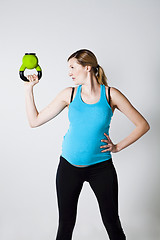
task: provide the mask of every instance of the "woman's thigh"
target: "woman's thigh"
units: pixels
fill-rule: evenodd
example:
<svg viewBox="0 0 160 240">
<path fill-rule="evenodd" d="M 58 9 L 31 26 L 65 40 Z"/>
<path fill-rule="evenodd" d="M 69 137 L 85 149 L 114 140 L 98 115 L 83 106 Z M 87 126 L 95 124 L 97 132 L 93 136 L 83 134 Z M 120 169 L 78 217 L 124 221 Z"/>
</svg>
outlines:
<svg viewBox="0 0 160 240">
<path fill-rule="evenodd" d="M 56 184 L 57 196 L 59 211 L 59 215 L 61 220 L 66 220 L 77 217 L 76 216 L 78 199 L 84 182 L 79 171 L 77 171 L 76 167 L 73 166 L 64 159 L 65 158 L 60 157 L 60 161 L 57 169 L 56 178 Z"/>
<path fill-rule="evenodd" d="M 115 218 L 117 218 L 118 212 L 118 180 L 116 171 L 114 166 L 112 162 L 107 165 L 101 166 L 101 168 L 97 169 L 96 173 L 92 174 L 88 177 L 88 181 L 91 187 L 95 194 L 98 201 L 100 210 L 101 212 L 102 218 L 108 218 L 109 221 L 115 221 Z"/>
</svg>

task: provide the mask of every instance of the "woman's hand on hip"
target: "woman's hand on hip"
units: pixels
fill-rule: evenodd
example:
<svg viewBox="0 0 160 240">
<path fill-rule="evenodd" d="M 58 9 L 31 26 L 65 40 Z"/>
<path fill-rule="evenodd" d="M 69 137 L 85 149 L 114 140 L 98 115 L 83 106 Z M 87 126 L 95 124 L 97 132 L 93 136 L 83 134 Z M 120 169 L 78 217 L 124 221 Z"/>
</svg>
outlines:
<svg viewBox="0 0 160 240">
<path fill-rule="evenodd" d="M 103 139 L 100 141 L 108 143 L 106 144 L 108 145 L 103 145 L 99 147 L 102 148 L 107 148 L 105 149 L 100 152 L 105 152 L 109 151 L 114 153 L 118 152 L 117 146 L 115 143 L 114 145 L 110 138 L 106 133 L 103 134 L 107 137 L 107 141 L 106 139 Z"/>
</svg>

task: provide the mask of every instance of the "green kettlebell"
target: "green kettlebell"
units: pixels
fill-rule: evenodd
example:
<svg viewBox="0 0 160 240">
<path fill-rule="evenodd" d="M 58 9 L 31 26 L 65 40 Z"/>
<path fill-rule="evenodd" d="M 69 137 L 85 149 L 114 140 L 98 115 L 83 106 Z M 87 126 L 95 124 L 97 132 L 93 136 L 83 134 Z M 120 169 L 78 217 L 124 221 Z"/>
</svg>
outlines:
<svg viewBox="0 0 160 240">
<path fill-rule="evenodd" d="M 29 81 L 24 75 L 24 72 L 26 68 L 29 69 L 33 69 L 35 68 L 37 70 L 38 74 L 38 78 L 39 80 L 42 76 L 42 70 L 40 66 L 38 64 L 38 58 L 37 58 L 35 53 L 25 53 L 25 55 L 24 55 L 22 60 L 22 64 L 19 70 L 20 78 L 24 81 L 30 82 Z"/>
</svg>

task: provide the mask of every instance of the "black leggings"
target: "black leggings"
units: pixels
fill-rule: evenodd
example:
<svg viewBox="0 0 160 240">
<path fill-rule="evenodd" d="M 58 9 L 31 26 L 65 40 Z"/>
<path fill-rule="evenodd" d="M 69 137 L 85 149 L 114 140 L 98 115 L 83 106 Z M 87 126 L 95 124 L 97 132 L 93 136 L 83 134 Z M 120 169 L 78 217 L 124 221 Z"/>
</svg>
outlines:
<svg viewBox="0 0 160 240">
<path fill-rule="evenodd" d="M 110 239 L 113 240 L 125 240 L 126 238 L 121 225 L 118 213 L 118 185 L 117 176 L 115 168 L 111 159 L 85 167 L 76 167 L 71 164 L 64 158 L 60 155 L 60 161 L 57 169 L 56 178 L 56 184 L 57 196 L 59 212 L 59 224 L 57 233 L 56 240 L 71 240 L 73 231 L 75 224 L 77 212 L 77 206 L 79 195 L 81 191 L 84 182 L 88 181 L 98 201 L 100 211 L 103 223 Z"/>
</svg>

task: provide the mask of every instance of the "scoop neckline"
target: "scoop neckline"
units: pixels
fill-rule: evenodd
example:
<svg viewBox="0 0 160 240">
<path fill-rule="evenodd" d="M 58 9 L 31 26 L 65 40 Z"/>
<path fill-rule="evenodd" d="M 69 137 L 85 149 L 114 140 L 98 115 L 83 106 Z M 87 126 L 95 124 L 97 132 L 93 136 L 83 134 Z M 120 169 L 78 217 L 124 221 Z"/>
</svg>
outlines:
<svg viewBox="0 0 160 240">
<path fill-rule="evenodd" d="M 80 85 L 79 94 L 80 92 L 79 96 L 80 94 L 80 99 L 83 104 L 88 105 L 90 106 L 91 105 L 91 106 L 94 105 L 98 104 L 101 100 L 102 94 L 102 84 L 100 84 L 100 97 L 98 101 L 98 102 L 91 104 L 93 103 L 89 104 L 90 103 L 85 103 L 82 99 L 81 95 L 82 85 Z"/>
</svg>

